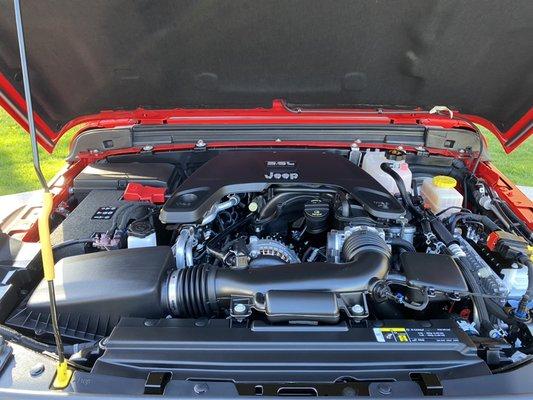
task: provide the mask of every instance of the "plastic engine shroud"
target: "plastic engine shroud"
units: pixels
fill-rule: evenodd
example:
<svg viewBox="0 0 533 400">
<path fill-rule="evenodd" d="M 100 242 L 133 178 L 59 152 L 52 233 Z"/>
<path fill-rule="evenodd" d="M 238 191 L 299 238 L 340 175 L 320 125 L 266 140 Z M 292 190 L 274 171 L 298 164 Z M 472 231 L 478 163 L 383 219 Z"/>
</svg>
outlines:
<svg viewBox="0 0 533 400">
<path fill-rule="evenodd" d="M 211 207 L 226 195 L 250 192 L 260 192 L 272 185 L 290 186 L 303 185 L 329 186 L 344 190 L 355 198 L 369 214 L 379 218 L 396 219 L 406 213 L 401 204 L 377 181 L 365 171 L 340 155 L 325 152 L 305 150 L 307 151 L 235 151 L 221 153 L 205 163 L 199 168 L 180 186 L 166 203 L 161 211 L 160 218 L 163 223 L 194 223 L 200 220 Z"/>
</svg>

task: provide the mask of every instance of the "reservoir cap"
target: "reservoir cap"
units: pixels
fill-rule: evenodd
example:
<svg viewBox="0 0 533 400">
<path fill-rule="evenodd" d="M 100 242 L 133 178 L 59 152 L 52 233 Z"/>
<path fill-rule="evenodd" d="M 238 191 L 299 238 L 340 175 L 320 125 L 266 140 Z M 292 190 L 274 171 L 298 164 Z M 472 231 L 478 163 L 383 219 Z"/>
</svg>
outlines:
<svg viewBox="0 0 533 400">
<path fill-rule="evenodd" d="M 436 187 L 443 188 L 454 188 L 457 184 L 457 180 L 451 177 L 442 175 L 438 175 L 433 178 L 433 183 Z"/>
</svg>

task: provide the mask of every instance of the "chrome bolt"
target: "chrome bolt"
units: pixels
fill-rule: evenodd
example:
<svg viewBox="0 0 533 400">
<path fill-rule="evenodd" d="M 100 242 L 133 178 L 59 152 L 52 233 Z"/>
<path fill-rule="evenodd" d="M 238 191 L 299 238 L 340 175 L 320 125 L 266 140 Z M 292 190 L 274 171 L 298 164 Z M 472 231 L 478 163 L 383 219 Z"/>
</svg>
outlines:
<svg viewBox="0 0 533 400">
<path fill-rule="evenodd" d="M 246 306 L 243 304 L 239 303 L 234 306 L 233 310 L 235 314 L 242 314 L 246 312 Z"/>
<path fill-rule="evenodd" d="M 351 310 L 354 315 L 360 315 L 364 314 L 364 309 L 361 305 L 357 304 L 353 306 L 352 306 Z"/>
</svg>

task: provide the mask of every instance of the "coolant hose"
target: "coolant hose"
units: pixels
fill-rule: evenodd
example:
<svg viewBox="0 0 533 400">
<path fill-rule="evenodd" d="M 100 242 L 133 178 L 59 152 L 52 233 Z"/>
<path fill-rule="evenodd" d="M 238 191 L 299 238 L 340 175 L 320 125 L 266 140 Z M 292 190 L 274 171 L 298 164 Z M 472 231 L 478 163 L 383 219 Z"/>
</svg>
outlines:
<svg viewBox="0 0 533 400">
<path fill-rule="evenodd" d="M 397 172 L 393 170 L 387 162 L 381 163 L 381 169 L 392 177 L 394 180 L 403 200 L 409 209 L 413 211 L 416 215 L 420 215 L 418 211 L 414 205 L 411 200 L 410 194 L 408 193 L 403 180 Z"/>
<path fill-rule="evenodd" d="M 290 192 L 282 192 L 277 194 L 265 204 L 265 205 L 260 211 L 256 223 L 271 222 L 274 216 L 279 216 L 282 210 L 289 206 L 299 206 L 302 210 L 305 203 L 317 197 L 317 192 L 311 193 L 303 193 L 305 194 Z"/>
<path fill-rule="evenodd" d="M 422 165 L 418 164 L 409 164 L 409 168 L 414 175 L 443 175 L 450 176 L 462 182 L 470 173 L 462 161 L 457 160 L 453 160 L 451 165 L 447 166 Z"/>
<path fill-rule="evenodd" d="M 335 264 L 324 262 L 289 264 L 254 269 L 250 268 L 243 270 L 216 267 L 208 265 L 179 269 L 170 274 L 166 287 L 168 295 L 168 307 L 173 315 L 179 317 L 189 317 L 212 316 L 222 309 L 229 309 L 232 298 L 245 298 L 255 301 L 258 295 L 264 295 L 270 291 L 292 291 L 299 292 L 303 295 L 307 292 L 354 293 L 367 291 L 375 281 L 385 278 L 389 270 L 390 249 L 384 241 L 377 233 L 369 231 L 359 231 L 351 234 L 345 241 L 342 251 L 343 258 L 346 262 L 342 264 Z"/>
</svg>

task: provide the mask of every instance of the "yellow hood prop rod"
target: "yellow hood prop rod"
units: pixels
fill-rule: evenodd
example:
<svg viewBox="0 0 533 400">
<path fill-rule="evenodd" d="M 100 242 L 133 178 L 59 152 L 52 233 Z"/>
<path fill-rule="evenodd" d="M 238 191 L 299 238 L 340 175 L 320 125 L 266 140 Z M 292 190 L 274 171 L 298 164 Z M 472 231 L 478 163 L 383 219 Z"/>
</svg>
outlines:
<svg viewBox="0 0 533 400">
<path fill-rule="evenodd" d="M 69 369 L 64 354 L 62 341 L 58 323 L 58 318 L 54 285 L 54 259 L 50 236 L 50 218 L 53 208 L 53 197 L 49 190 L 49 188 L 40 166 L 39 152 L 33 115 L 33 111 L 29 76 L 27 62 L 23 27 L 20 4 L 20 0 L 13 0 L 15 15 L 21 65 L 22 70 L 24 91 L 27 109 L 28 128 L 29 130 L 32 149 L 33 162 L 36 173 L 40 183 L 43 188 L 43 206 L 38 221 L 38 227 L 41 249 L 44 277 L 48 283 L 48 287 L 50 303 L 50 316 L 57 349 L 58 363 L 54 380 L 51 386 L 54 389 L 63 389 L 67 387 L 72 377 L 73 371 Z"/>
</svg>

